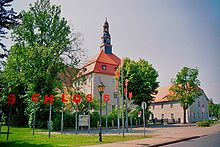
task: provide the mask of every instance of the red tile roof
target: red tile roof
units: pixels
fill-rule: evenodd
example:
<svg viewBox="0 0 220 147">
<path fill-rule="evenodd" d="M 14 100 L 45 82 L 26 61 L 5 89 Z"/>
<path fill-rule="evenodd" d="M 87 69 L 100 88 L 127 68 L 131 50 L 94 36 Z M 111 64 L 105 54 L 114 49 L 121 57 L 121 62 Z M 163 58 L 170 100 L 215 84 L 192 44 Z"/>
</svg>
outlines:
<svg viewBox="0 0 220 147">
<path fill-rule="evenodd" d="M 160 87 L 156 90 L 159 92 L 155 95 L 152 96 L 156 97 L 153 99 L 155 100 L 151 102 L 155 103 L 160 102 L 172 101 L 170 100 L 166 97 L 170 94 L 169 90 L 171 86 L 170 84 L 170 86 L 162 87 Z"/>
<path fill-rule="evenodd" d="M 99 50 L 101 51 L 85 65 L 82 69 L 84 75 L 86 74 L 93 73 L 91 72 L 106 74 L 113 75 L 115 74 L 115 70 L 120 64 L 121 63 L 121 59 L 114 54 L 113 53 L 111 54 L 106 54 L 103 50 Z M 106 70 L 103 70 L 102 67 L 104 65 L 106 65 Z"/>
<path fill-rule="evenodd" d="M 168 85 L 170 86 L 160 87 L 157 89 L 158 93 L 156 95 L 152 95 L 155 97 L 153 101 L 152 102 L 152 103 L 163 102 L 171 101 L 175 101 L 177 100 L 172 100 L 168 99 L 168 95 L 172 95 L 172 93 L 168 90 L 170 89 L 172 85 Z M 202 90 L 203 94 L 204 94 L 204 93 L 202 89 L 199 87 L 197 87 L 201 90 Z"/>
</svg>

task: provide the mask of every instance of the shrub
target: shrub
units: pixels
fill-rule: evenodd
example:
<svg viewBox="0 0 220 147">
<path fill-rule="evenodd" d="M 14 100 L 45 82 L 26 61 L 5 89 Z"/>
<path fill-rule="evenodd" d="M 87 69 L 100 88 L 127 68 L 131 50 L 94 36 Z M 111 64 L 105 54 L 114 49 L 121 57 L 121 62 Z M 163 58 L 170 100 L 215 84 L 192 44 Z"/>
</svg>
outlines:
<svg viewBox="0 0 220 147">
<path fill-rule="evenodd" d="M 207 121 L 211 124 L 215 124 L 216 120 L 209 120 Z"/>
<path fill-rule="evenodd" d="M 209 127 L 210 126 L 210 122 L 208 121 L 204 121 L 200 122 L 197 122 L 197 126 L 202 127 Z"/>
<path fill-rule="evenodd" d="M 91 112 L 90 119 L 90 123 L 91 127 L 97 127 L 97 123 L 99 120 L 99 113 L 97 112 L 93 112 L 92 114 Z M 103 120 L 103 119 L 102 118 L 102 120 Z"/>
</svg>

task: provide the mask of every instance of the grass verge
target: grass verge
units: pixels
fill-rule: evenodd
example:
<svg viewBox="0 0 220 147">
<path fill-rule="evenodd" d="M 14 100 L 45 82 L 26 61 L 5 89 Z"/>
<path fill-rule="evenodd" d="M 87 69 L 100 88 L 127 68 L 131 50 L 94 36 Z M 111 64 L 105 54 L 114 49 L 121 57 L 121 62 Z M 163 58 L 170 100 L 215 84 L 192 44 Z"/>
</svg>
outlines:
<svg viewBox="0 0 220 147">
<path fill-rule="evenodd" d="M 85 135 L 65 134 L 51 134 L 51 138 L 48 138 L 48 134 L 47 133 L 43 133 L 41 132 L 46 132 L 48 130 L 36 129 L 35 132 L 36 132 L 34 137 L 32 134 L 32 130 L 31 128 L 15 127 L 10 127 L 10 134 L 8 142 L 6 139 L 7 135 L 7 128 L 8 127 L 4 126 L 2 128 L 2 132 L 0 136 L 0 146 L 4 146 L 23 147 L 27 146 L 30 147 L 34 147 L 43 146 L 47 147 L 60 146 L 69 146 L 73 147 L 78 146 L 92 145 L 99 144 L 109 143 L 125 141 L 129 140 L 133 140 L 147 138 L 152 137 L 150 136 L 141 136 L 129 135 L 124 137 L 120 135 L 113 135 L 103 136 L 103 142 L 101 143 L 98 140 L 98 135 Z"/>
</svg>

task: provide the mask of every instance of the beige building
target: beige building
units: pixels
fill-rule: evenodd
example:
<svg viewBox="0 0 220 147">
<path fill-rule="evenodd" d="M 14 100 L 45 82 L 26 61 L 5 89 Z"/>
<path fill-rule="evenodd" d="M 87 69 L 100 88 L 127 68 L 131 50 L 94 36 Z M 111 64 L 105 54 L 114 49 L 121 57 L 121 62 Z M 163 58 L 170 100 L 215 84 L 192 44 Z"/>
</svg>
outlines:
<svg viewBox="0 0 220 147">
<path fill-rule="evenodd" d="M 168 120 L 171 124 L 175 119 L 175 122 L 179 122 L 183 123 L 183 109 L 181 106 L 179 101 L 171 101 L 167 99 L 167 95 L 169 94 L 169 90 L 170 86 L 166 86 L 168 87 L 161 87 L 158 89 L 158 93 L 155 97 L 155 98 L 150 107 L 150 112 L 151 110 L 152 114 L 151 118 L 155 119 L 164 119 Z M 192 105 L 191 104 L 187 110 L 186 117 L 186 121 L 189 123 L 205 120 L 207 120 L 209 117 L 208 104 L 208 99 L 204 92 L 203 93 L 199 98 L 195 99 L 195 101 Z"/>
</svg>

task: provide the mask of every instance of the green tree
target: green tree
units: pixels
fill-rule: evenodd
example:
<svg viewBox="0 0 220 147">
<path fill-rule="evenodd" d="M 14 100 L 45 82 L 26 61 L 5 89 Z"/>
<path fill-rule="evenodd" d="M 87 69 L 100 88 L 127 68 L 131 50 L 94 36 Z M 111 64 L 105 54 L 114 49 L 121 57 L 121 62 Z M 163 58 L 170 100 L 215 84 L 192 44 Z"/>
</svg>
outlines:
<svg viewBox="0 0 220 147">
<path fill-rule="evenodd" d="M 128 92 L 132 92 L 133 93 L 133 97 L 132 100 L 134 104 L 141 106 L 141 104 L 144 100 L 148 105 L 148 107 L 153 99 L 152 93 L 153 94 L 155 94 L 157 89 L 159 85 L 159 82 L 157 81 L 158 75 L 158 73 L 149 62 L 143 59 L 138 60 L 140 61 L 135 61 L 128 58 L 125 58 L 123 62 L 123 76 L 124 80 L 127 79 L 128 79 Z M 118 80 L 119 80 L 117 76 L 116 78 Z M 121 70 L 120 68 L 117 70 Z"/>
<path fill-rule="evenodd" d="M 209 111 L 209 115 L 210 117 L 214 117 L 214 107 L 215 105 L 212 99 L 209 99 L 208 104 Z"/>
<path fill-rule="evenodd" d="M 38 93 L 42 96 L 40 104 L 37 109 L 41 113 L 41 117 L 46 116 L 48 109 L 43 103 L 43 99 L 44 95 L 57 94 L 57 89 L 61 87 L 63 82 L 64 82 L 60 74 L 68 72 L 74 77 L 77 74 L 73 71 L 79 67 L 84 56 L 84 51 L 81 47 L 81 41 L 82 39 L 80 33 L 72 33 L 70 27 L 65 19 L 61 17 L 61 10 L 60 6 L 51 5 L 49 0 L 38 0 L 32 5 L 30 5 L 29 11 L 22 11 L 21 14 L 22 17 L 20 25 L 14 27 L 12 35 L 15 44 L 11 47 L 9 56 L 6 62 L 6 65 L 3 74 L 6 86 L 5 91 L 5 96 L 8 93 L 15 93 L 17 97 L 17 103 L 22 102 L 24 107 L 22 108 L 28 108 L 24 111 L 30 112 L 32 108 L 31 94 Z M 55 112 L 58 110 L 54 109 L 52 110 Z"/>
<path fill-rule="evenodd" d="M 11 29 L 14 25 L 18 24 L 18 16 L 16 12 L 11 8 L 10 9 L 11 5 L 10 3 L 14 0 L 0 0 L 0 59 L 3 58 L 7 57 L 8 53 L 8 51 L 2 41 L 2 38 L 6 39 L 6 36 L 5 36 L 7 33 L 6 29 L 7 30 Z M 2 62 L 4 61 L 0 61 L 0 70 L 2 67 Z"/>
<path fill-rule="evenodd" d="M 209 113 L 210 117 L 214 117 L 215 118 L 220 119 L 220 104 L 215 104 L 211 98 L 208 103 L 209 111 Z"/>
<path fill-rule="evenodd" d="M 184 114 L 184 118 L 183 122 L 185 125 L 186 121 L 186 111 L 188 108 L 195 100 L 197 98 L 202 94 L 202 90 L 199 88 L 200 84 L 200 82 L 198 79 L 198 74 L 199 72 L 197 68 L 195 68 L 183 67 L 180 72 L 178 72 L 175 79 L 173 81 L 172 79 L 172 84 L 173 84 L 170 89 L 169 89 L 171 93 L 168 97 L 169 98 L 172 100 L 179 100 L 181 105 L 183 109 Z"/>
</svg>

